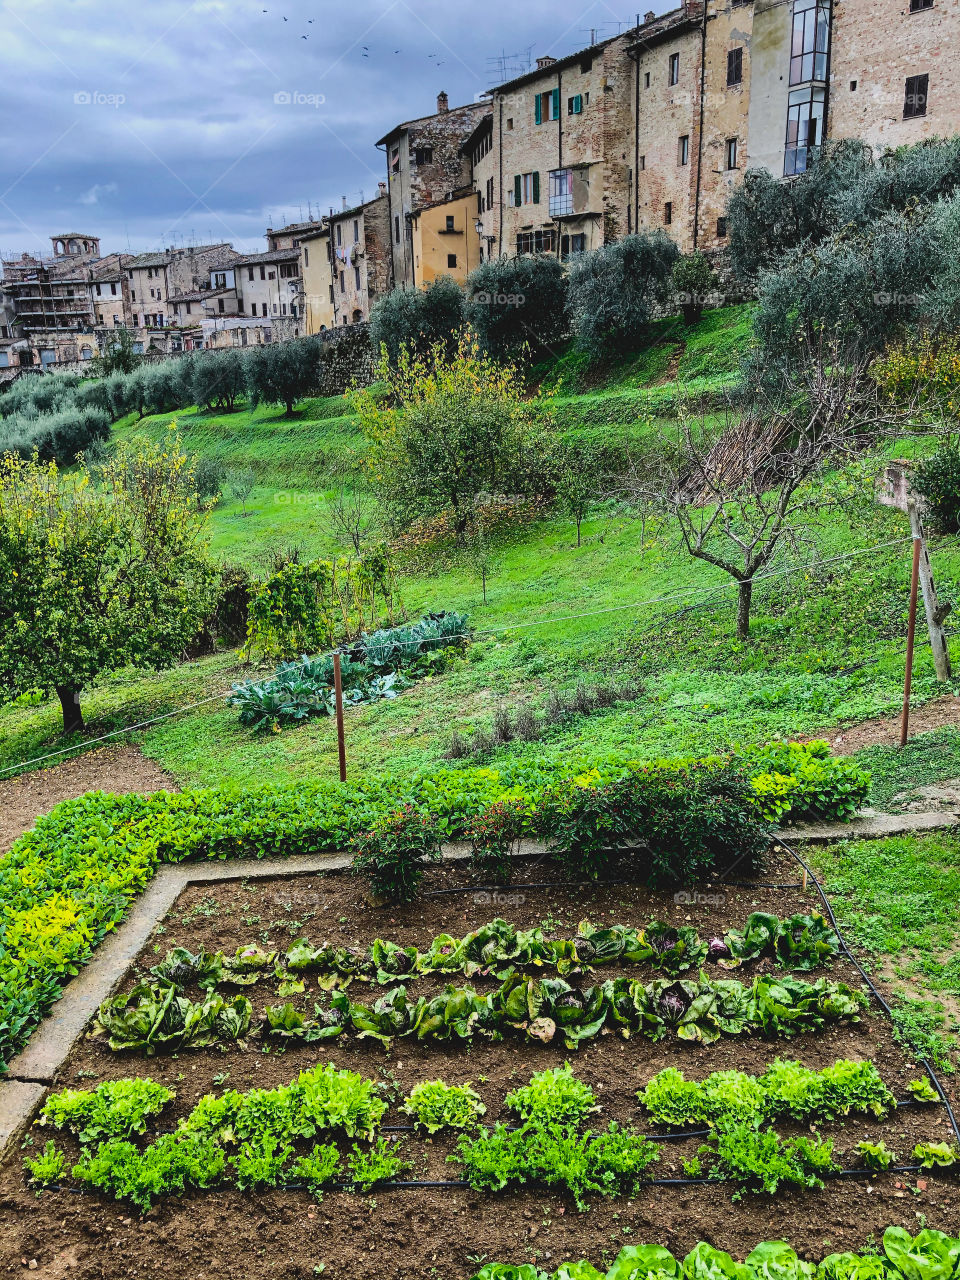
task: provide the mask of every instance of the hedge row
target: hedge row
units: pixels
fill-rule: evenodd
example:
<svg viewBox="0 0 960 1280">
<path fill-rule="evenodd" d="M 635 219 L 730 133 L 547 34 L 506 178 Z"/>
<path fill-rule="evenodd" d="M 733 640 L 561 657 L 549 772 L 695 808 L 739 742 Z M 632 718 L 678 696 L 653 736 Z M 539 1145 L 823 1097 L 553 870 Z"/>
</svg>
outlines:
<svg viewBox="0 0 960 1280">
<path fill-rule="evenodd" d="M 401 804 L 413 804 L 434 818 L 441 837 L 458 838 L 493 804 L 509 798 L 520 802 L 534 826 L 538 809 L 556 798 L 558 786 L 585 796 L 642 768 L 669 776 L 688 771 L 693 762 L 658 762 L 645 766 L 613 756 L 578 773 L 579 762 L 517 761 L 496 768 L 448 769 L 404 779 L 381 779 L 349 785 L 317 782 L 255 790 L 205 789 L 145 796 L 92 793 L 60 805 L 21 838 L 0 864 L 0 1063 L 5 1063 L 26 1041 L 67 980 L 85 964 L 102 938 L 116 927 L 161 863 L 198 858 L 270 857 L 340 850 Z M 775 817 L 788 802 L 794 814 L 821 813 L 832 795 L 845 804 L 852 787 L 865 794 L 869 776 L 853 774 L 847 762 L 830 760 L 817 746 L 786 750 L 795 775 L 778 772 L 787 766 L 779 757 L 772 773 L 761 753 L 742 762 L 764 795 L 773 795 L 773 805 L 757 800 L 763 818 Z"/>
</svg>

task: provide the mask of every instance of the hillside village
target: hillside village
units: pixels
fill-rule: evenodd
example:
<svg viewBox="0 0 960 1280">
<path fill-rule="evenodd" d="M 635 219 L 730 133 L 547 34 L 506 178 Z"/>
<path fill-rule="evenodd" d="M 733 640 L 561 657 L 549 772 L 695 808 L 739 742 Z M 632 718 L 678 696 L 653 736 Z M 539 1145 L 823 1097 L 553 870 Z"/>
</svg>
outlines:
<svg viewBox="0 0 960 1280">
<path fill-rule="evenodd" d="M 451 107 L 446 92 L 438 93 L 435 112 L 392 126 L 375 142 L 387 167 L 377 193 L 361 204 L 265 232 L 265 251 L 241 255 L 228 243 L 171 247 L 135 255 L 119 252 L 88 233 L 54 233 L 49 257 L 26 254 L 4 263 L 0 292 L 0 381 L 27 367 L 74 368 L 101 353 L 118 326 L 130 331 L 135 351 L 159 357 L 204 348 L 244 347 L 326 332 L 366 321 L 375 302 L 394 288 L 424 288 L 441 275 L 463 284 L 477 265 L 508 254 L 549 254 L 563 261 L 635 232 L 663 227 L 684 252 L 696 250 L 724 259 L 729 196 L 747 170 L 758 167 L 787 178 L 805 172 L 826 139 L 856 138 L 882 150 L 956 132 L 960 124 L 957 72 L 941 52 L 960 40 L 960 19 L 954 7 L 929 0 L 904 0 L 892 22 L 877 23 L 869 1 L 685 0 L 682 6 L 568 56 L 539 56 L 533 69 L 484 93 L 476 103 Z"/>
</svg>

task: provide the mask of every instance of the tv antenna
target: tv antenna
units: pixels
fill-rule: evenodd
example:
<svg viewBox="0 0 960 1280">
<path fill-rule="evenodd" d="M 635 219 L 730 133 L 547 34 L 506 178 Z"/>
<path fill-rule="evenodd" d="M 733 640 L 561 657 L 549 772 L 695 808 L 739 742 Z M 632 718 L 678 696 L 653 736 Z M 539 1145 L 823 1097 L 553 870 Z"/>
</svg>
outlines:
<svg viewBox="0 0 960 1280">
<path fill-rule="evenodd" d="M 523 75 L 531 70 L 532 64 L 533 44 L 520 51 L 508 54 L 504 51 L 497 55 L 487 58 L 488 71 L 497 77 L 498 82 L 504 82 L 516 76 Z"/>
</svg>

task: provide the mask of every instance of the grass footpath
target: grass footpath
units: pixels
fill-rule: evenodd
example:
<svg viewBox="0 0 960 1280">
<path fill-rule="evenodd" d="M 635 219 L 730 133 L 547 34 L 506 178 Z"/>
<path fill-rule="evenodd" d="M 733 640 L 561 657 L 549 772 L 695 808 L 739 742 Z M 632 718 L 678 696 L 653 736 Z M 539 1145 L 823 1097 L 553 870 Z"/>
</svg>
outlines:
<svg viewBox="0 0 960 1280">
<path fill-rule="evenodd" d="M 960 934 L 960 837 L 950 832 L 845 843 L 811 851 L 811 856 L 833 902 L 842 928 L 871 957 L 873 971 L 891 982 L 895 994 L 894 1015 L 899 1037 L 940 1067 L 953 1072 L 960 1027 L 960 953 L 956 942 Z"/>
</svg>

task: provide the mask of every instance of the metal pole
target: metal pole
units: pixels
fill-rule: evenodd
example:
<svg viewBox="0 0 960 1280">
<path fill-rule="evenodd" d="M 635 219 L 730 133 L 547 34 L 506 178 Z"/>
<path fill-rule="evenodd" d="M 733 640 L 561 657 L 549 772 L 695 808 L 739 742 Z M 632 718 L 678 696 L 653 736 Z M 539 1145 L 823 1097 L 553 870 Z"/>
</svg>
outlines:
<svg viewBox="0 0 960 1280">
<path fill-rule="evenodd" d="M 339 761 L 339 774 L 341 783 L 347 779 L 342 688 L 340 655 L 337 651 L 333 656 L 334 668 L 334 680 Z"/>
<path fill-rule="evenodd" d="M 901 722 L 900 745 L 902 748 L 907 742 L 909 726 L 910 703 L 918 595 L 918 588 L 922 539 L 915 538 L 913 544 L 913 559 L 905 675 L 903 711 Z"/>
</svg>

